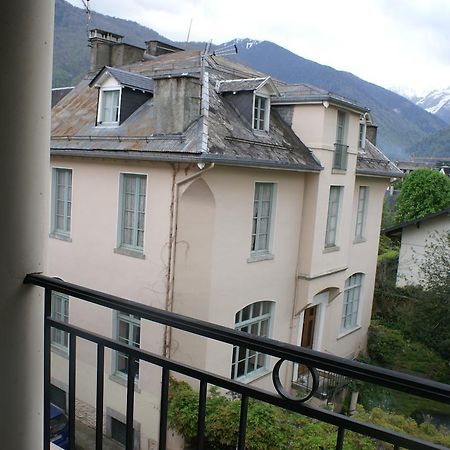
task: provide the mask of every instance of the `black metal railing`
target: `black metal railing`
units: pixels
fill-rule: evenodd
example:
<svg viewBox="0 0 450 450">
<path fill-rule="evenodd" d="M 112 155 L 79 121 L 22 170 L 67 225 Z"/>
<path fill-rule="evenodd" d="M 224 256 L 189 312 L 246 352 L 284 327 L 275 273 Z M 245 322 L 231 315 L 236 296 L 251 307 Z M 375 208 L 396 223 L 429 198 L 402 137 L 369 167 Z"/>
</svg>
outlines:
<svg viewBox="0 0 450 450">
<path fill-rule="evenodd" d="M 104 373 L 104 349 L 108 348 L 128 355 L 128 376 L 126 400 L 126 450 L 133 450 L 134 390 L 136 361 L 144 361 L 162 368 L 159 438 L 159 450 L 165 450 L 168 419 L 169 372 L 185 375 L 200 381 L 199 398 L 197 448 L 201 450 L 205 448 L 205 415 L 208 385 L 213 385 L 239 394 L 241 405 L 239 434 L 237 449 L 246 450 L 247 413 L 250 397 L 333 425 L 337 427 L 336 450 L 342 450 L 346 431 L 352 431 L 393 445 L 395 449 L 445 449 L 441 446 L 430 443 L 337 413 L 305 404 L 305 400 L 315 393 L 319 385 L 318 370 L 331 372 L 357 380 L 372 383 L 450 405 L 450 386 L 413 376 L 349 360 L 250 334 L 152 307 L 38 274 L 30 274 L 25 277 L 24 283 L 43 287 L 45 291 L 44 374 L 45 379 L 44 392 L 44 449 L 49 447 L 49 427 L 51 326 L 69 333 L 69 405 L 68 409 L 70 449 L 75 449 L 75 386 L 77 339 L 83 339 L 97 344 L 96 449 L 101 450 L 103 445 Z M 238 346 L 242 346 L 278 358 L 272 373 L 273 383 L 278 394 L 268 391 L 174 361 L 153 353 L 51 318 L 51 296 L 53 291 L 68 295 L 88 302 L 211 339 Z M 283 361 L 290 361 L 307 367 L 313 378 L 311 394 L 302 399 L 298 399 L 285 389 L 280 382 L 279 370 Z"/>
<path fill-rule="evenodd" d="M 334 144 L 335 150 L 334 149 L 333 168 L 335 169 L 346 170 L 347 168 L 347 164 L 348 146 L 340 143 L 336 143 Z"/>
<path fill-rule="evenodd" d="M 337 373 L 321 370 L 317 370 L 318 380 L 318 385 L 313 394 L 317 398 L 329 401 L 334 399 L 334 397 L 351 384 L 352 380 L 348 377 Z M 308 392 L 312 391 L 314 387 L 314 378 L 312 374 L 309 370 L 305 370 L 304 366 L 300 366 L 297 370 L 295 379 L 292 384 L 294 392 L 296 390 Z"/>
</svg>

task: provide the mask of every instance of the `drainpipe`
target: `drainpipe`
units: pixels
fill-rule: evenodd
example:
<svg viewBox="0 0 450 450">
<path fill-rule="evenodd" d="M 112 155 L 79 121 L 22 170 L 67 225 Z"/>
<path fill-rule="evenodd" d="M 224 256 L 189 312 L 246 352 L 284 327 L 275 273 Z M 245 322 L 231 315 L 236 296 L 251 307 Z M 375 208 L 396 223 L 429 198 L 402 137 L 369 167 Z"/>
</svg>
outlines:
<svg viewBox="0 0 450 450">
<path fill-rule="evenodd" d="M 178 223 L 178 211 L 180 188 L 181 186 L 202 176 L 207 172 L 214 168 L 215 164 L 211 163 L 206 169 L 204 163 L 198 163 L 197 166 L 199 167 L 200 171 L 176 181 L 176 176 L 178 172 L 178 167 L 173 166 L 171 209 L 171 219 L 169 239 L 169 254 L 166 291 L 166 299 L 165 310 L 172 312 L 173 310 L 174 282 L 174 273 L 176 254 L 177 231 Z M 164 335 L 164 346 L 163 353 L 165 357 L 170 358 L 170 354 L 172 335 L 172 328 L 166 325 Z"/>
</svg>

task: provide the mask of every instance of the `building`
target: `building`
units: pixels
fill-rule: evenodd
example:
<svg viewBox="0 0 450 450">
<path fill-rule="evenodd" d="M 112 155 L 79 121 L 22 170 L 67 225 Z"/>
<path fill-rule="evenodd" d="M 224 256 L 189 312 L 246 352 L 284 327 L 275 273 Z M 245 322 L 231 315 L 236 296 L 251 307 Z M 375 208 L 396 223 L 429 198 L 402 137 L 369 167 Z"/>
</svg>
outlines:
<svg viewBox="0 0 450 450">
<path fill-rule="evenodd" d="M 421 271 L 421 267 L 425 262 L 427 247 L 438 241 L 440 234 L 450 232 L 450 207 L 443 210 L 424 217 L 404 222 L 393 226 L 383 230 L 385 234 L 399 238 L 401 242 L 396 282 L 397 287 L 403 287 L 409 285 L 422 285 L 424 281 L 423 274 Z"/>
<path fill-rule="evenodd" d="M 366 108 L 312 86 L 284 84 L 239 63 L 194 51 L 184 51 L 152 41 L 146 51 L 123 43 L 120 36 L 94 29 L 91 33 L 91 73 L 54 106 L 52 118 L 51 161 L 52 172 L 48 270 L 51 275 L 149 305 L 351 359 L 364 349 L 370 318 L 383 196 L 390 179 L 402 174 L 376 147 L 376 129 Z M 119 340 L 228 377 L 271 389 L 270 373 L 274 361 L 262 354 L 142 322 L 138 317 L 107 313 L 101 308 L 56 294 L 52 299 L 54 316 Z M 121 441 L 124 427 L 124 393 L 127 369 L 125 356 L 108 352 L 106 359 L 105 434 Z M 152 383 L 158 369 L 142 363 L 136 369 L 136 437 L 142 448 L 153 448 L 158 431 L 158 423 L 142 419 L 159 407 L 159 387 Z M 77 379 L 78 411 L 88 423 L 93 414 L 95 351 L 86 343 L 80 343 L 77 367 L 84 376 Z M 52 373 L 54 396 L 64 403 L 67 390 L 67 335 L 54 329 Z M 286 363 L 282 375 L 285 385 L 301 379 L 302 370 Z"/>
</svg>

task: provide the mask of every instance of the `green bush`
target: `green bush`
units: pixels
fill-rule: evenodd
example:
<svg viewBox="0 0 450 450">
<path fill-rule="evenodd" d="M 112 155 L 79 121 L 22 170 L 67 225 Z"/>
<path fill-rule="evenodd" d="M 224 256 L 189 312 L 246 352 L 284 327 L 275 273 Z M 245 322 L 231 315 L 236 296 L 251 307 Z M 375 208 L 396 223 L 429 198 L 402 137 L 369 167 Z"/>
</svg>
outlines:
<svg viewBox="0 0 450 450">
<path fill-rule="evenodd" d="M 337 428 L 332 425 L 314 420 L 256 400 L 250 400 L 248 410 L 246 444 L 246 450 L 326 450 L 336 448 Z M 206 447 L 210 450 L 235 450 L 238 439 L 240 408 L 240 401 L 230 399 L 220 394 L 216 388 L 212 388 L 208 395 L 206 407 L 205 428 Z M 184 437 L 189 444 L 195 447 L 196 441 L 198 402 L 198 394 L 185 382 L 172 379 L 170 384 L 168 417 L 170 427 Z M 390 430 L 405 433 L 432 442 L 448 446 L 450 445 L 450 431 L 443 429 L 439 430 L 431 424 L 418 425 L 415 421 L 398 414 L 392 414 L 375 407 L 370 413 L 359 405 L 355 419 L 378 425 Z M 343 450 L 374 450 L 380 448 L 380 443 L 361 435 L 346 431 Z M 391 445 L 385 444 L 383 448 L 392 449 Z"/>
<path fill-rule="evenodd" d="M 373 323 L 369 329 L 368 342 L 367 350 L 371 360 L 375 364 L 395 370 L 422 375 L 428 378 L 447 383 L 450 381 L 450 369 L 446 361 L 430 348 L 419 342 L 407 340 L 399 330 L 391 329 L 379 324 Z"/>
</svg>

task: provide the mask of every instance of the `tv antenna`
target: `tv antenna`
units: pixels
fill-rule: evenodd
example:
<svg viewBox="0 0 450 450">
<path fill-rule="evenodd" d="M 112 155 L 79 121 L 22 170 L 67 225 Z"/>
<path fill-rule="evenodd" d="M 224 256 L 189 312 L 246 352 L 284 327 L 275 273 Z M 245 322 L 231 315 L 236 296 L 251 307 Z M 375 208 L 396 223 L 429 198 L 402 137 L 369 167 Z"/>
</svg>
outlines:
<svg viewBox="0 0 450 450">
<path fill-rule="evenodd" d="M 190 37 L 191 28 L 193 19 L 191 17 L 189 26 L 188 31 L 188 32 L 185 45 L 185 50 L 187 50 L 187 48 Z"/>
<path fill-rule="evenodd" d="M 229 56 L 238 53 L 238 49 L 236 45 L 237 44 L 230 44 L 225 46 L 224 46 L 215 50 L 209 55 L 213 56 Z"/>
<path fill-rule="evenodd" d="M 89 5 L 89 1 L 91 0 L 81 0 L 81 1 L 83 4 L 85 10 L 86 16 L 86 36 L 87 34 L 88 44 L 89 42 L 89 32 L 91 16 L 91 11 Z M 90 45 L 89 43 L 88 46 Z"/>
</svg>

